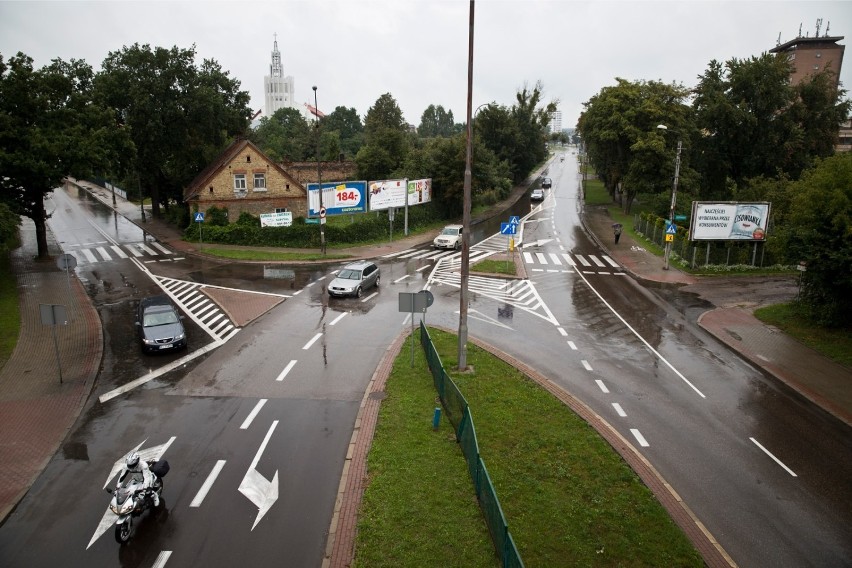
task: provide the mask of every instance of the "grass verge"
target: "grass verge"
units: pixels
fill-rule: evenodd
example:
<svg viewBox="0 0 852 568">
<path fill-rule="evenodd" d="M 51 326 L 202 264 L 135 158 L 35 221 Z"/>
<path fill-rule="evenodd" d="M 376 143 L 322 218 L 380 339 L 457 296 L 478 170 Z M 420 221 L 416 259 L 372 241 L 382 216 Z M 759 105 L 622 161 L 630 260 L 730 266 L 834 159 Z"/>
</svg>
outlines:
<svg viewBox="0 0 852 568">
<path fill-rule="evenodd" d="M 561 403 L 515 369 L 476 346 L 468 346 L 468 363 L 476 370 L 472 374 L 451 374 L 470 403 L 482 456 L 488 468 L 515 541 L 526 566 L 703 566 L 701 557 L 634 472 L 594 430 Z M 355 566 L 491 566 L 497 561 L 475 499 L 463 457 L 449 426 L 443 420 L 440 430 L 433 433 L 430 422 L 436 396 L 422 350 L 416 347 L 414 369 L 410 368 L 408 346 L 401 353 L 389 378 L 368 463 L 370 481 L 359 517 Z M 447 371 L 456 365 L 457 337 L 444 331 L 430 330 Z"/>
<path fill-rule="evenodd" d="M 516 267 L 514 262 L 510 260 L 490 260 L 486 259 L 471 266 L 470 270 L 477 272 L 503 274 L 512 275 L 516 275 Z"/>
<path fill-rule="evenodd" d="M 268 261 L 304 261 L 337 260 L 351 258 L 353 255 L 343 254 L 337 254 L 333 253 L 324 255 L 319 252 L 304 253 L 300 252 L 283 252 L 259 250 L 245 248 L 243 249 L 237 249 L 210 247 L 205 246 L 200 250 L 205 254 L 222 258 L 237 260 Z"/>
<path fill-rule="evenodd" d="M 809 320 L 805 311 L 795 303 L 785 303 L 759 308 L 754 311 L 754 315 L 763 322 L 780 328 L 783 332 L 795 338 L 804 344 L 825 356 L 842 365 L 852 368 L 852 329 L 827 329 L 814 324 Z"/>
<path fill-rule="evenodd" d="M 16 345 L 20 331 L 20 316 L 19 301 L 15 276 L 12 272 L 10 259 L 8 253 L 0 248 L 0 369 L 8 361 Z"/>
</svg>

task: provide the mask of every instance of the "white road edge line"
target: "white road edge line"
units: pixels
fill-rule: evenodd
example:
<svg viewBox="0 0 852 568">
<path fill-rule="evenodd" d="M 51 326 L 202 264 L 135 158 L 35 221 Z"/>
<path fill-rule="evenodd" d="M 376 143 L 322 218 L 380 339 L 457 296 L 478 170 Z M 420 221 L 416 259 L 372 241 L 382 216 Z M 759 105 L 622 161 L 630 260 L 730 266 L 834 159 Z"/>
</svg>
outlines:
<svg viewBox="0 0 852 568">
<path fill-rule="evenodd" d="M 795 473 L 781 461 L 763 446 L 754 438 L 750 437 L 749 439 L 759 448 L 765 453 L 793 477 L 797 477 L 796 473 Z"/>
<path fill-rule="evenodd" d="M 334 325 L 349 313 L 347 312 L 343 312 L 331 322 L 330 323 L 329 325 L 332 326 Z"/>
<path fill-rule="evenodd" d="M 196 508 L 200 506 L 226 463 L 226 460 L 218 460 L 202 486 L 191 502 L 189 506 Z"/>
<path fill-rule="evenodd" d="M 619 403 L 612 403 L 612 405 L 620 417 L 626 417 L 627 415 Z"/>
<path fill-rule="evenodd" d="M 603 382 L 602 380 L 595 380 L 596 383 L 599 387 L 603 393 L 608 394 L 609 392 L 608 388 L 606 386 Z"/>
<path fill-rule="evenodd" d="M 285 368 L 281 372 L 276 379 L 277 382 L 281 382 L 287 375 L 292 369 L 297 362 L 297 360 L 291 360 Z"/>
<path fill-rule="evenodd" d="M 593 370 L 590 364 L 585 360 L 581 360 L 581 362 L 583 366 L 587 371 L 591 371 Z"/>
<path fill-rule="evenodd" d="M 244 430 L 248 428 L 254 419 L 267 401 L 267 399 L 260 399 L 253 409 L 239 428 Z"/>
</svg>

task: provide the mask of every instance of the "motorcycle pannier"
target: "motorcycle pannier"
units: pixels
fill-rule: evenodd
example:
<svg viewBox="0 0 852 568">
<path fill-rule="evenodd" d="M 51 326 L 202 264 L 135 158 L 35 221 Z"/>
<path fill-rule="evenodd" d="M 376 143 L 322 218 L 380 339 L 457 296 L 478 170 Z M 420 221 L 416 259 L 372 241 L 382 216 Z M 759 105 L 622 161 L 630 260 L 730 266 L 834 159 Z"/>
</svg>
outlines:
<svg viewBox="0 0 852 568">
<path fill-rule="evenodd" d="M 164 460 L 159 460 L 153 464 L 150 468 L 151 472 L 155 474 L 157 477 L 162 478 L 169 472 L 170 468 L 168 461 Z"/>
</svg>

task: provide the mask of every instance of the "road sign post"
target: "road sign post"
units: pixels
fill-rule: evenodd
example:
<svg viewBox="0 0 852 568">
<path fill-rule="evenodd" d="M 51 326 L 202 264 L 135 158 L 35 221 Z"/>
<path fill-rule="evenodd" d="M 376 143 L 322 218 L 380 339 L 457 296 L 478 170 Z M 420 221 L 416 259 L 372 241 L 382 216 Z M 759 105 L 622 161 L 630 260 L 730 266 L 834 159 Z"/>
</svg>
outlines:
<svg viewBox="0 0 852 568">
<path fill-rule="evenodd" d="M 203 243 L 202 233 L 202 229 L 205 216 L 205 213 L 199 211 L 194 214 L 194 221 L 199 224 L 199 249 Z"/>
<path fill-rule="evenodd" d="M 76 267 L 77 263 L 77 259 L 73 255 L 67 253 L 60 255 L 57 259 L 57 265 L 60 270 L 65 270 L 69 297 L 71 296 L 70 279 L 70 274 L 69 269 Z"/>
<path fill-rule="evenodd" d="M 60 356 L 58 346 L 58 340 L 56 334 L 56 325 L 68 325 L 67 313 L 64 305 L 40 304 L 40 313 L 42 325 L 51 325 L 54 343 L 60 382 L 61 385 L 63 381 Z"/>
<path fill-rule="evenodd" d="M 425 315 L 428 307 L 434 303 L 434 296 L 429 290 L 423 290 L 417 293 L 412 293 L 400 292 L 398 298 L 398 312 L 407 312 L 411 314 L 411 364 L 413 368 L 414 358 L 414 313 L 419 312 L 423 314 L 423 320 L 425 324 Z"/>
</svg>

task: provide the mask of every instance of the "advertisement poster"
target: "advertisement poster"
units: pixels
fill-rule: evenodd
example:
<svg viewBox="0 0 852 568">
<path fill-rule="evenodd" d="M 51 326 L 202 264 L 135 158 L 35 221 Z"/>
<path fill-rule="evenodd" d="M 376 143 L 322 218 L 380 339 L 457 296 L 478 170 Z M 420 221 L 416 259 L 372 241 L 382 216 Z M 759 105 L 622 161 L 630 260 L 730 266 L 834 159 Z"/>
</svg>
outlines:
<svg viewBox="0 0 852 568">
<path fill-rule="evenodd" d="M 288 227 L 292 225 L 292 212 L 282 212 L 278 213 L 264 213 L 260 214 L 260 219 L 261 227 Z"/>
<path fill-rule="evenodd" d="M 770 210 L 770 203 L 766 202 L 747 203 L 733 202 L 693 202 L 690 235 L 690 240 L 725 240 L 748 241 L 765 241 L 767 225 Z"/>
<path fill-rule="evenodd" d="M 408 181 L 408 205 L 416 205 L 431 202 L 431 178 L 415 180 Z"/>
<path fill-rule="evenodd" d="M 389 180 L 373 181 L 369 182 L 369 210 L 374 211 L 405 206 L 406 192 L 406 180 L 402 179 L 400 180 Z"/>
<path fill-rule="evenodd" d="M 327 216 L 362 212 L 366 212 L 366 205 L 367 181 L 338 181 L 336 182 L 322 182 L 322 205 L 326 210 Z M 306 188 L 308 192 L 308 216 L 313 217 L 319 216 L 320 200 L 318 183 L 308 183 Z"/>
</svg>

